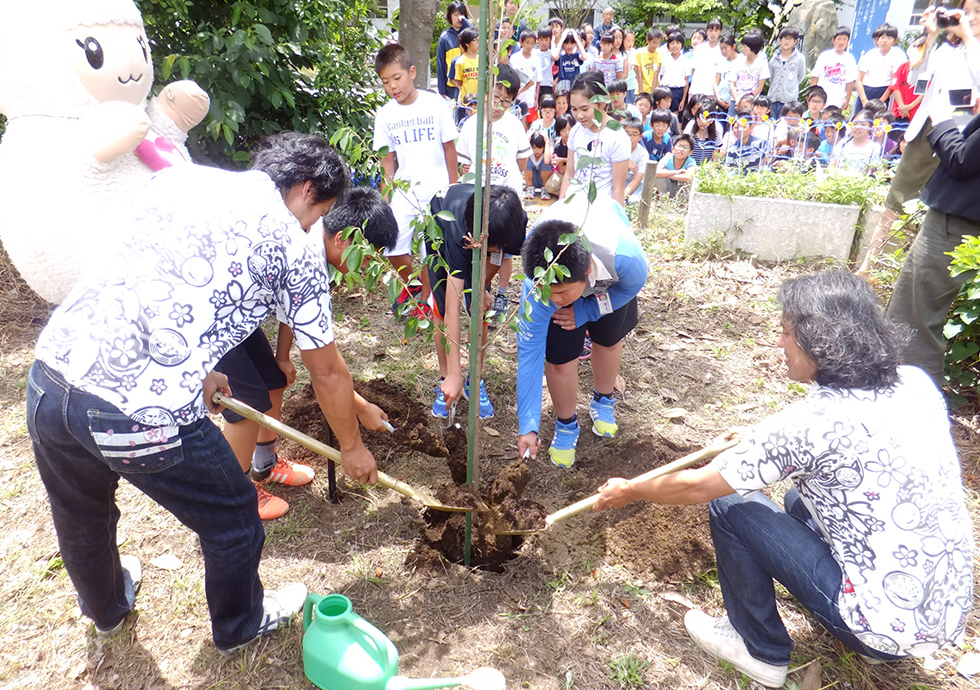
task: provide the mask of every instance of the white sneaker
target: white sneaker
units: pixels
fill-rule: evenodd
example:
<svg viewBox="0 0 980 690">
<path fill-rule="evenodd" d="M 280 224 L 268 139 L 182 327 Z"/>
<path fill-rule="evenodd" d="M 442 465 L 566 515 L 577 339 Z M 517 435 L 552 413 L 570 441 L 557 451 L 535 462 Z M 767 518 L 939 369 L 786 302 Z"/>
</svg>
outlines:
<svg viewBox="0 0 980 690">
<path fill-rule="evenodd" d="M 684 623 L 689 634 L 702 650 L 714 658 L 732 663 L 734 668 L 764 686 L 778 688 L 784 685 L 789 665 L 778 666 L 758 660 L 750 655 L 741 636 L 731 625 L 726 615 L 717 619 L 697 610 L 689 610 L 685 616 Z"/>
<path fill-rule="evenodd" d="M 123 572 L 125 593 L 131 612 L 135 605 L 135 598 L 141 586 L 142 580 L 142 572 L 141 563 L 136 555 L 120 555 L 120 562 Z M 111 629 L 100 629 L 96 624 L 95 629 L 96 637 L 104 639 L 112 636 L 121 631 L 130 614 L 128 614 Z"/>
<path fill-rule="evenodd" d="M 255 637 L 243 643 L 227 649 L 217 649 L 223 656 L 232 656 L 254 642 L 261 636 L 272 632 L 288 624 L 291 618 L 302 609 L 308 592 L 306 585 L 302 583 L 288 583 L 277 590 L 265 591 L 263 602 L 263 616 L 259 624 Z"/>
</svg>

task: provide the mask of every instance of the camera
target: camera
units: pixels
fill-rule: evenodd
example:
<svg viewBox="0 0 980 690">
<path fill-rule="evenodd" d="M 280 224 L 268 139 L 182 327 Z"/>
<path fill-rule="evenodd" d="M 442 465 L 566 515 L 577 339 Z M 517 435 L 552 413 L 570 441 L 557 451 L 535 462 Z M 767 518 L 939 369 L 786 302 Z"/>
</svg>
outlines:
<svg viewBox="0 0 980 690">
<path fill-rule="evenodd" d="M 936 24 L 939 29 L 946 29 L 952 26 L 958 26 L 960 23 L 960 17 L 961 13 L 957 10 L 950 10 L 944 7 L 936 8 L 935 16 L 936 20 Z"/>
</svg>

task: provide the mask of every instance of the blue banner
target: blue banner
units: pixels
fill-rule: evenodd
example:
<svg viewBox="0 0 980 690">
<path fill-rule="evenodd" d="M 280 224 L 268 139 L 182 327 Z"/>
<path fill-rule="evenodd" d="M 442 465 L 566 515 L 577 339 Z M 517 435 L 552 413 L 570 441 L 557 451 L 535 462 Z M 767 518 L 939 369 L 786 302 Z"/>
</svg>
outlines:
<svg viewBox="0 0 980 690">
<path fill-rule="evenodd" d="M 850 51 L 858 62 L 863 54 L 876 48 L 871 34 L 877 27 L 884 23 L 890 6 L 890 0 L 856 0 L 855 15 L 852 31 L 852 38 L 850 46 Z"/>
</svg>

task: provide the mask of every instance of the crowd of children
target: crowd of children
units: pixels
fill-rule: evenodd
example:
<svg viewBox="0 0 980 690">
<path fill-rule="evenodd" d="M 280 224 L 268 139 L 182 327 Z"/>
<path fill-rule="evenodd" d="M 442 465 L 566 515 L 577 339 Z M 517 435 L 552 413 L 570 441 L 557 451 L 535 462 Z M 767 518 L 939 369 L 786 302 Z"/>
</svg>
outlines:
<svg viewBox="0 0 980 690">
<path fill-rule="evenodd" d="M 497 69 L 491 104 L 492 136 L 483 148 L 483 170 L 489 169 L 493 207 L 514 217 L 520 199 L 569 202 L 583 188 L 594 202 L 621 208 L 638 199 L 645 185 L 671 197 L 690 185 L 700 165 L 712 160 L 743 172 L 797 166 L 804 170 L 837 169 L 865 175 L 902 154 L 901 132 L 921 100 L 909 83 L 908 57 L 895 45 L 898 31 L 886 24 L 874 31 L 875 49 L 855 60 L 848 51 L 850 33 L 839 27 L 829 47 L 810 69 L 798 48 L 800 31 L 788 25 L 777 33 L 778 48 L 769 58 L 761 30 L 749 30 L 737 40 L 717 18 L 687 37 L 677 25 L 647 30 L 645 46 L 634 48 L 634 32 L 604 21 L 598 36 L 591 26 L 565 27 L 559 17 L 532 31 L 511 12 L 499 24 L 491 57 Z M 380 51 L 375 65 L 390 101 L 377 113 L 374 148 L 386 147 L 384 187 L 396 185 L 391 202 L 399 232 L 389 257 L 405 276 L 411 265 L 410 245 L 415 217 L 438 206 L 471 213 L 473 188 L 454 184 L 474 166 L 480 136 L 475 115 L 479 73 L 477 32 L 460 19 L 457 3 L 449 11 L 457 47 L 444 51 L 446 98 L 452 98 L 456 109 L 413 86 L 414 69 L 403 46 L 392 43 Z M 469 394 L 458 365 L 458 295 L 446 296 L 448 276 L 425 270 L 419 288 L 405 288 L 392 308 L 399 315 L 412 308 L 417 317 L 434 318 L 456 347 L 439 346 L 442 376 L 431 413 L 446 417 L 459 397 Z M 499 280 L 496 296 L 487 282 L 487 305 L 493 311 L 506 312 L 513 257 L 520 249 L 519 224 L 495 227 L 507 241 L 491 238 L 489 275 Z M 431 245 L 429 254 L 441 254 L 454 272 L 465 263 L 472 229 L 466 222 L 438 220 L 455 238 L 447 249 Z M 493 409 L 481 381 L 480 416 L 492 416 Z M 591 330 L 585 329 L 583 359 L 589 355 Z M 451 286 L 457 293 L 470 287 L 453 276 Z M 430 280 L 437 281 L 436 294 L 429 300 Z M 569 464 L 567 452 L 562 457 L 557 464 Z"/>
</svg>

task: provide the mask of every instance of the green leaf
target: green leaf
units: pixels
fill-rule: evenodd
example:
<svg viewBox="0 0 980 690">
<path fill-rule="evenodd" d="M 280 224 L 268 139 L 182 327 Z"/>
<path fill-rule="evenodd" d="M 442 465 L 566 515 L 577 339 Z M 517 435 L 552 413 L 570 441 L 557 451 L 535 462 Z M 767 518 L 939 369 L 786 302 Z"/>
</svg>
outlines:
<svg viewBox="0 0 980 690">
<path fill-rule="evenodd" d="M 453 213 L 447 210 L 441 210 L 435 214 L 435 218 L 447 221 L 454 221 L 455 217 Z"/>
<path fill-rule="evenodd" d="M 191 67 L 189 59 L 186 57 L 182 56 L 178 58 L 178 62 L 179 70 L 183 79 L 187 79 L 191 73 Z"/>
<path fill-rule="evenodd" d="M 597 196 L 597 188 L 594 180 L 589 180 L 588 197 L 588 201 L 590 204 L 594 203 Z"/>
<path fill-rule="evenodd" d="M 256 24 L 253 28 L 258 38 L 267 44 L 273 44 L 273 38 L 270 29 L 263 24 Z"/>
<path fill-rule="evenodd" d="M 551 263 L 554 259 L 554 253 L 549 247 L 545 247 L 544 252 L 544 257 L 546 262 Z"/>
<path fill-rule="evenodd" d="M 613 119 L 610 119 L 606 124 L 606 128 L 615 131 L 621 130 L 622 126 L 620 122 Z"/>
<path fill-rule="evenodd" d="M 163 81 L 167 81 L 171 78 L 174 63 L 178 56 L 172 54 L 164 57 L 161 66 L 161 77 Z"/>
</svg>

